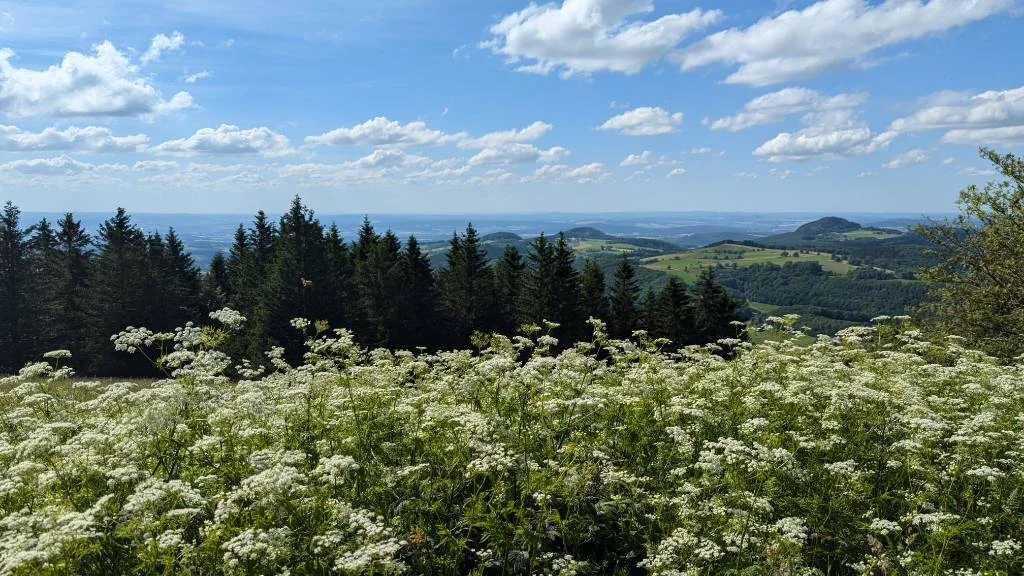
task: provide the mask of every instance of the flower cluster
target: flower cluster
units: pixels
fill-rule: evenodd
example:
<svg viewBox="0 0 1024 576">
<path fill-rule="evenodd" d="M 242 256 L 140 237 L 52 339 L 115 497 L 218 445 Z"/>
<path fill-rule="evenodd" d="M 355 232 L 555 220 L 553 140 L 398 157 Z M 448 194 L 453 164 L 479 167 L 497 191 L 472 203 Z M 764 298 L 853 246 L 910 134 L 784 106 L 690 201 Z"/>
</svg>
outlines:
<svg viewBox="0 0 1024 576">
<path fill-rule="evenodd" d="M 304 364 L 290 366 L 281 348 L 268 352 L 268 367 L 245 364 L 232 368 L 244 379 L 230 380 L 232 361 L 214 346 L 246 320 L 226 309 L 210 315 L 222 328 L 187 326 L 166 335 L 132 327 L 112 339 L 117 349 L 152 355 L 169 379 L 156 382 L 89 382 L 58 366 L 68 355 L 60 351 L 0 382 L 0 575 L 98 573 L 112 566 L 125 573 L 316 574 L 482 573 L 572 575 L 646 572 L 659 575 L 736 574 L 1024 574 L 1024 434 L 1024 365 L 1007 365 L 965 348 L 960 340 L 926 341 L 903 317 L 875 319 L 878 326 L 846 330 L 836 339 L 774 339 L 759 345 L 730 342 L 678 350 L 638 333 L 638 342 L 608 340 L 597 320 L 594 341 L 553 355 L 554 340 L 547 336 L 481 339 L 479 350 L 424 354 L 360 349 L 351 333 L 296 320 L 309 338 Z M 775 328 L 795 325 L 795 317 L 769 319 Z M 731 349 L 729 361 L 713 352 Z"/>
</svg>

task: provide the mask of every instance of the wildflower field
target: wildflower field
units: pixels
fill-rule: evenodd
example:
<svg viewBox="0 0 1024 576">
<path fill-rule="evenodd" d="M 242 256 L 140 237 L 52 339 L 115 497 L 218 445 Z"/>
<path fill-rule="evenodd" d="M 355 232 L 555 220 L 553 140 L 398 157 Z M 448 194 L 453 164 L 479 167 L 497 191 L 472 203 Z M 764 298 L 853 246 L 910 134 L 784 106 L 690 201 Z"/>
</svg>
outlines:
<svg viewBox="0 0 1024 576">
<path fill-rule="evenodd" d="M 733 341 L 678 350 L 638 334 L 635 342 L 607 340 L 597 322 L 593 341 L 553 355 L 550 337 L 481 340 L 479 350 L 423 355 L 360 350 L 349 333 L 295 321 L 310 336 L 305 364 L 290 367 L 279 350 L 270 351 L 271 372 L 236 366 L 218 349 L 244 319 L 221 310 L 218 328 L 190 326 L 168 335 L 131 328 L 114 338 L 115 347 L 151 357 L 170 377 L 150 384 L 83 381 L 61 366 L 64 352 L 0 381 L 0 574 L 744 574 L 1024 574 L 1024 364 L 1008 365 L 962 347 L 955 337 L 939 344 L 926 341 L 903 319 L 880 319 L 875 328 L 852 329 L 804 347 L 787 340 L 754 345 Z M 731 348 L 728 361 L 713 352 Z"/>
</svg>

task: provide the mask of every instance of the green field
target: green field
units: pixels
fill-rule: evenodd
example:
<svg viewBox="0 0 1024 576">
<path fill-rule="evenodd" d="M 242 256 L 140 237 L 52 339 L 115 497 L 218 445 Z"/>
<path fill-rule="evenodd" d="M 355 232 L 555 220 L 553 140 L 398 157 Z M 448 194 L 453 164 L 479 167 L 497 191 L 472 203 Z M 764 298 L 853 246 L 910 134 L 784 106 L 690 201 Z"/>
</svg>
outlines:
<svg viewBox="0 0 1024 576">
<path fill-rule="evenodd" d="M 894 230 L 861 229 L 837 234 L 835 234 L 839 240 L 877 239 L 884 239 L 896 237 L 903 234 Z"/>
<path fill-rule="evenodd" d="M 845 261 L 835 262 L 830 253 L 818 252 L 802 253 L 798 255 L 792 251 L 753 247 L 735 244 L 722 244 L 722 245 L 651 257 L 641 260 L 641 265 L 646 268 L 661 271 L 691 283 L 699 276 L 701 269 L 718 265 L 743 267 L 758 264 L 775 264 L 780 265 L 790 262 L 818 262 L 826 271 L 838 274 L 844 274 L 856 268 Z"/>
<path fill-rule="evenodd" d="M 748 301 L 747 304 L 748 307 L 759 312 L 763 314 L 773 314 L 779 309 L 779 305 L 758 302 Z"/>
<path fill-rule="evenodd" d="M 585 240 L 576 240 L 572 242 L 572 247 L 574 251 L 584 254 L 601 253 L 611 254 L 618 253 L 632 253 L 643 248 L 632 244 L 601 239 L 587 239 Z M 652 249 L 643 249 L 648 251 L 652 251 Z"/>
</svg>

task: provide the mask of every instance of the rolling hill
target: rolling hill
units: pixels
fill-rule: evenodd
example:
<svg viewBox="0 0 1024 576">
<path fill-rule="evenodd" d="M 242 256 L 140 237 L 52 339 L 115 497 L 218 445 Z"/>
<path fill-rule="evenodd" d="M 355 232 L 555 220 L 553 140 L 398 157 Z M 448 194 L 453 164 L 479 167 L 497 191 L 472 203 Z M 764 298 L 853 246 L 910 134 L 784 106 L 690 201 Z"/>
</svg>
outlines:
<svg viewBox="0 0 1024 576">
<path fill-rule="evenodd" d="M 920 269 L 932 265 L 936 258 L 929 254 L 927 241 L 911 231 L 887 228 L 865 227 L 855 222 L 835 217 L 826 217 L 802 225 L 793 232 L 762 237 L 750 244 L 770 248 L 791 250 L 796 249 L 838 254 L 854 265 L 889 270 L 906 279 L 913 279 Z"/>
<path fill-rule="evenodd" d="M 787 263 L 816 262 L 827 272 L 844 274 L 858 268 L 848 262 L 834 259 L 831 253 L 790 251 L 731 243 L 723 243 L 703 248 L 649 257 L 641 259 L 641 265 L 646 268 L 663 272 L 669 275 L 677 277 L 688 283 L 694 282 L 703 268 L 732 268 L 745 267 L 757 264 L 768 264 L 783 265 Z"/>
</svg>

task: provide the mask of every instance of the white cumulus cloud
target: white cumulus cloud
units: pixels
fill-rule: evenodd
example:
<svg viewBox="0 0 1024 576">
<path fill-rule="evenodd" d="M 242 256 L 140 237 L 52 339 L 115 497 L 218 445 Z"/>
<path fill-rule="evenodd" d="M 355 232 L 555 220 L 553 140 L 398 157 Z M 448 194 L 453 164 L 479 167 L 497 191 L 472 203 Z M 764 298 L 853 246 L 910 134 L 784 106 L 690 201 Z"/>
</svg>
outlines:
<svg viewBox="0 0 1024 576">
<path fill-rule="evenodd" d="M 726 80 L 729 84 L 768 85 L 811 76 L 833 67 L 862 61 L 878 49 L 941 32 L 992 16 L 1007 9 L 1013 4 L 1012 0 L 889 0 L 877 4 L 866 0 L 822 0 L 799 10 L 791 10 L 763 19 L 744 29 L 734 28 L 714 33 L 680 51 L 677 56 L 684 70 L 718 63 L 738 67 Z"/>
<path fill-rule="evenodd" d="M 160 172 L 175 171 L 179 169 L 179 165 L 176 161 L 156 160 L 145 160 L 135 162 L 132 167 L 132 170 L 136 172 Z"/>
<path fill-rule="evenodd" d="M 711 122 L 711 130 L 721 130 L 738 131 L 754 126 L 778 122 L 793 114 L 815 111 L 824 111 L 858 107 L 867 99 L 865 94 L 838 94 L 834 96 L 827 96 L 813 90 L 796 87 L 790 87 L 754 98 L 745 104 L 743 110 L 732 116 L 717 119 Z"/>
<path fill-rule="evenodd" d="M 458 145 L 463 148 L 481 148 L 496 147 L 507 144 L 529 142 L 537 140 L 546 134 L 552 129 L 552 125 L 537 121 L 526 127 L 520 130 L 511 130 L 492 132 L 477 138 L 467 138 L 460 141 Z"/>
<path fill-rule="evenodd" d="M 121 164 L 93 164 L 76 160 L 66 155 L 49 158 L 22 159 L 0 164 L 0 172 L 15 172 L 29 175 L 46 176 L 70 176 L 89 173 L 110 172 L 121 172 L 129 170 L 128 166 Z"/>
<path fill-rule="evenodd" d="M 928 160 L 929 156 L 925 150 L 915 148 L 902 153 L 898 155 L 888 162 L 883 165 L 886 168 L 895 169 L 922 163 Z"/>
<path fill-rule="evenodd" d="M 352 165 L 362 168 L 395 168 L 422 165 L 432 162 L 429 158 L 417 155 L 411 155 L 397 149 L 384 148 L 375 150 L 371 153 L 353 162 Z"/>
<path fill-rule="evenodd" d="M 619 165 L 623 167 L 649 164 L 652 160 L 652 154 L 649 150 L 645 150 L 639 154 L 629 154 Z"/>
<path fill-rule="evenodd" d="M 892 130 L 876 134 L 850 110 L 836 110 L 831 112 L 809 113 L 802 119 L 806 127 L 794 133 L 782 132 L 753 151 L 754 155 L 774 162 L 793 160 L 804 160 L 821 156 L 848 156 L 869 154 L 886 147 L 898 134 Z"/>
<path fill-rule="evenodd" d="M 721 11 L 696 9 L 683 13 L 673 13 L 651 20 L 641 18 L 655 10 L 653 0 L 565 0 L 559 5 L 530 3 L 526 8 L 505 16 L 490 28 L 492 39 L 482 44 L 518 66 L 517 71 L 544 74 L 561 69 L 563 76 L 605 70 L 633 74 L 668 54 L 690 33 L 717 22 L 722 16 Z"/>
<path fill-rule="evenodd" d="M 468 166 L 503 164 L 504 165 L 518 163 L 538 162 L 547 163 L 554 162 L 570 155 L 570 151 L 562 147 L 556 146 L 546 149 L 541 149 L 531 144 L 517 143 L 511 143 L 493 147 L 485 148 L 469 159 Z"/>
<path fill-rule="evenodd" d="M 787 179 L 795 175 L 796 173 L 794 170 L 786 169 L 770 168 L 768 174 L 780 179 Z"/>
<path fill-rule="evenodd" d="M 901 132 L 914 132 L 932 130 L 945 130 L 942 142 L 958 144 L 1015 144 L 1024 143 L 1024 86 L 1017 88 L 999 91 L 988 91 L 973 95 L 959 92 L 943 92 L 926 99 L 923 105 L 910 116 L 896 120 L 891 124 L 890 129 Z"/>
<path fill-rule="evenodd" d="M 683 175 L 687 173 L 687 170 L 684 168 L 677 168 L 670 171 L 667 175 L 668 178 L 671 178 Z"/>
<path fill-rule="evenodd" d="M 175 31 L 169 36 L 161 33 L 155 36 L 152 40 L 148 49 L 140 56 L 139 61 L 143 64 L 147 64 L 158 61 L 165 52 L 180 50 L 184 46 L 185 38 L 181 33 Z"/>
<path fill-rule="evenodd" d="M 154 147 L 153 151 L 157 153 L 183 155 L 206 154 L 251 154 L 270 157 L 288 155 L 295 151 L 290 147 L 288 138 L 266 127 L 243 129 L 235 125 L 223 124 L 216 128 L 203 128 L 187 138 L 166 141 Z"/>
<path fill-rule="evenodd" d="M 417 146 L 438 145 L 457 142 L 465 138 L 465 134 L 447 134 L 442 131 L 429 129 L 424 121 L 416 121 L 405 124 L 383 117 L 376 117 L 361 124 L 350 127 L 339 128 L 319 135 L 307 136 L 304 142 L 315 145 L 359 146 Z"/>
<path fill-rule="evenodd" d="M 531 177 L 523 179 L 526 181 L 549 180 L 571 180 L 580 183 L 586 183 L 601 180 L 607 177 L 604 165 L 598 162 L 594 162 L 580 166 L 574 168 L 564 164 L 554 164 L 543 166 L 537 169 Z"/>
<path fill-rule="evenodd" d="M 40 70 L 17 67 L 10 62 L 15 54 L 11 49 L 0 49 L 0 114 L 9 117 L 46 116 L 68 117 L 79 116 L 145 116 L 178 111 L 193 106 L 192 98 L 188 92 L 178 92 L 169 101 L 146 79 L 138 75 L 138 69 L 108 41 L 95 46 L 92 54 L 68 52 L 59 63 Z"/>
<path fill-rule="evenodd" d="M 190 74 L 184 77 L 184 82 L 188 84 L 195 84 L 198 80 L 207 78 L 211 75 L 208 71 L 205 70 Z"/>
<path fill-rule="evenodd" d="M 93 126 L 60 128 L 50 127 L 38 132 L 28 132 L 14 126 L 0 125 L 0 150 L 21 151 L 72 151 L 95 152 L 129 152 L 141 150 L 148 142 L 148 137 L 142 134 L 123 136 L 115 136 L 108 128 Z"/>
<path fill-rule="evenodd" d="M 610 118 L 599 127 L 600 130 L 613 130 L 629 136 L 648 136 L 666 134 L 677 131 L 683 119 L 683 113 L 670 113 L 659 107 L 639 107 Z"/>
</svg>

